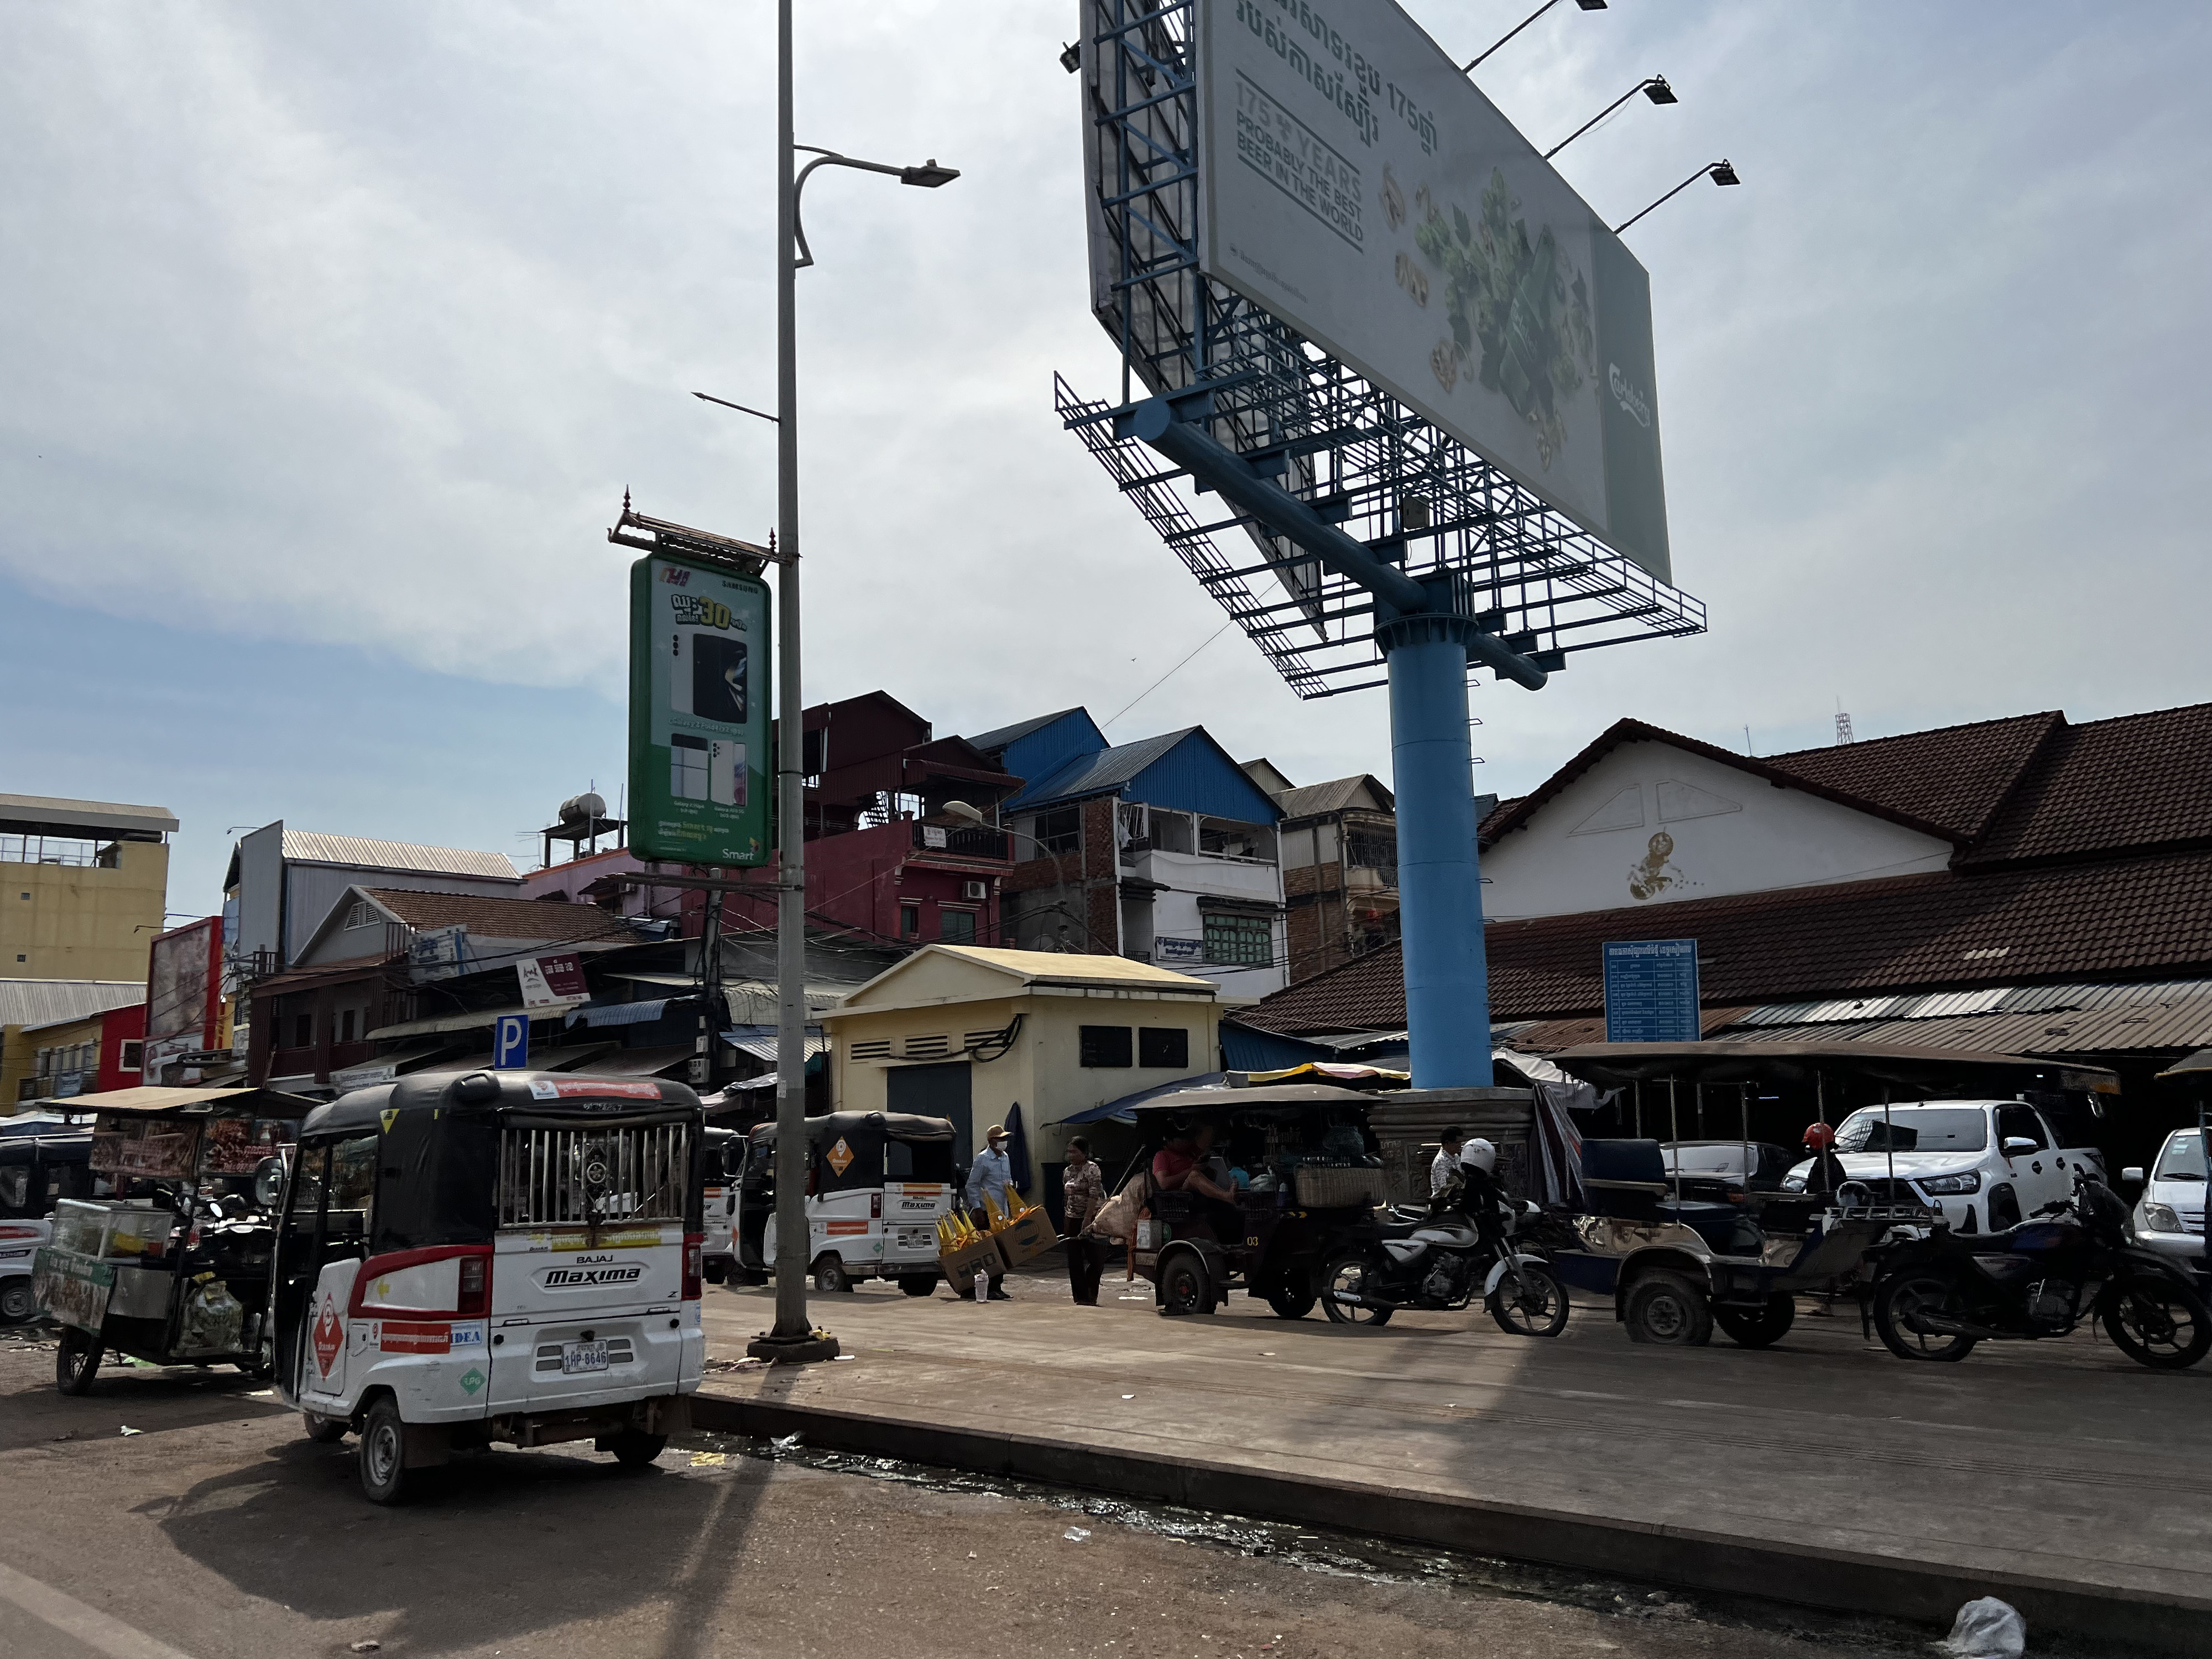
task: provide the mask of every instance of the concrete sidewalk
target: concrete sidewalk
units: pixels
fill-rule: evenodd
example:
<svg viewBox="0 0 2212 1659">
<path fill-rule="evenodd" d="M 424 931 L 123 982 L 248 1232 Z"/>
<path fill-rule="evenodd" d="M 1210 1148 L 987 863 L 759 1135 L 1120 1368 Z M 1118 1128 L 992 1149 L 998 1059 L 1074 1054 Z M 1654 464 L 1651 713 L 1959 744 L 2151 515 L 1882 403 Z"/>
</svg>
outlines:
<svg viewBox="0 0 2212 1659">
<path fill-rule="evenodd" d="M 1806 1318 L 1772 1351 L 1651 1349 L 1631 1345 L 1606 1308 L 1577 1307 L 1566 1335 L 1549 1343 L 1508 1338 L 1480 1315 L 1401 1315 L 1381 1332 L 1279 1319 L 1243 1295 L 1212 1318 L 1159 1319 L 1146 1286 L 1108 1277 L 1100 1308 L 1079 1309 L 1048 1279 L 1011 1279 L 1013 1304 L 909 1298 L 884 1285 L 814 1300 L 815 1314 L 855 1358 L 809 1368 L 716 1370 L 701 1401 L 702 1425 L 755 1434 L 801 1431 L 809 1443 L 1014 1474 L 1635 1577 L 1942 1623 L 1971 1595 L 2001 1594 L 2041 1626 L 2172 1652 L 2212 1652 L 2212 1371 L 2151 1373 L 2087 1336 L 2056 1344 L 1985 1345 L 1960 1365 L 1911 1365 L 1862 1338 L 1856 1315 Z M 773 1314 L 769 1291 L 713 1290 L 706 1304 L 711 1355 L 726 1364 Z"/>
</svg>

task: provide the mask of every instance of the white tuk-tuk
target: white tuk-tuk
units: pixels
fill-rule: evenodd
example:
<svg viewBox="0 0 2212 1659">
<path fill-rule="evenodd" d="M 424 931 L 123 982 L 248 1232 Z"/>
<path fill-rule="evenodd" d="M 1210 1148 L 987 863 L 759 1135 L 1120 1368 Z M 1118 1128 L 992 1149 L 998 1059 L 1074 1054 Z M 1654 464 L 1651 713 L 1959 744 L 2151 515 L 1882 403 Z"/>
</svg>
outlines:
<svg viewBox="0 0 2212 1659">
<path fill-rule="evenodd" d="M 319 1442 L 358 1431 L 362 1489 L 380 1504 L 401 1498 L 415 1470 L 446 1462 L 452 1450 L 505 1442 L 526 1447 L 587 1437 L 628 1465 L 649 1463 L 689 1421 L 689 1402 L 704 1369 L 700 1310 L 702 1108 L 682 1084 L 519 1072 L 416 1074 L 349 1094 L 314 1111 L 302 1126 L 277 1245 L 273 1322 L 276 1384 Z"/>
<path fill-rule="evenodd" d="M 939 1283 L 938 1218 L 951 1212 L 955 1200 L 956 1132 L 949 1120 L 903 1114 L 835 1113 L 806 1120 L 810 1154 L 806 1208 L 810 1224 L 809 1264 L 817 1291 L 847 1291 L 858 1279 L 893 1278 L 909 1296 L 927 1297 Z M 777 1258 L 775 1203 L 775 1125 L 755 1127 L 746 1145 L 733 1227 L 736 1277 L 742 1282 L 764 1284 Z"/>
</svg>

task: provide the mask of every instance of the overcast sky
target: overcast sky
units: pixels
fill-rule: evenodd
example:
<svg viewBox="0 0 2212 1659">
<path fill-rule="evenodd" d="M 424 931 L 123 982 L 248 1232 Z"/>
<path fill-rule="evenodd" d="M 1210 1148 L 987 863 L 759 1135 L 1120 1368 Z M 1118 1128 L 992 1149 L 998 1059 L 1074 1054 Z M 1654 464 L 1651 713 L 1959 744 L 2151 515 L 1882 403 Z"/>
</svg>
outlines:
<svg viewBox="0 0 2212 1659">
<path fill-rule="evenodd" d="M 172 908 L 211 909 L 235 825 L 261 823 L 490 848 L 535 860 L 534 829 L 590 781 L 612 798 L 623 767 L 623 555 L 604 540 L 626 487 L 646 512 L 755 538 L 774 521 L 773 428 L 688 395 L 773 399 L 773 6 L 738 3 L 137 5 L 58 0 L 0 10 L 0 789 L 163 803 L 183 816 Z M 1632 106 L 1560 159 L 1599 211 L 1622 219 L 1707 160 L 1731 158 L 1742 188 L 1693 187 L 1629 234 L 1652 277 L 1675 577 L 1711 607 L 1708 636 L 1583 654 L 1541 694 L 1486 684 L 1476 695 L 1484 787 L 1522 791 L 1622 714 L 1762 753 L 1828 741 L 1838 698 L 1862 738 L 2053 706 L 2087 719 L 2212 697 L 2202 555 L 2212 362 L 2204 317 L 2212 170 L 2212 9 L 2137 3 L 1615 3 L 1603 13 L 1561 5 L 1485 66 L 1482 86 L 1544 145 L 1650 72 L 1666 73 L 1683 102 Z M 1051 374 L 1109 392 L 1113 352 L 1086 311 L 1076 82 L 1056 63 L 1073 3 L 854 0 L 800 5 L 800 141 L 963 169 L 942 191 L 834 172 L 809 187 L 815 267 L 800 276 L 810 702 L 883 687 L 952 733 L 1081 702 L 1104 722 L 1216 629 L 1222 617 L 1051 414 Z M 1265 754 L 1300 782 L 1389 766 L 1382 693 L 1300 704 L 1232 629 L 1110 727 L 1116 740 L 1202 721 L 1240 758 Z M 1449 51 L 1473 57 L 1534 1 L 1415 0 L 1412 11 Z"/>
</svg>

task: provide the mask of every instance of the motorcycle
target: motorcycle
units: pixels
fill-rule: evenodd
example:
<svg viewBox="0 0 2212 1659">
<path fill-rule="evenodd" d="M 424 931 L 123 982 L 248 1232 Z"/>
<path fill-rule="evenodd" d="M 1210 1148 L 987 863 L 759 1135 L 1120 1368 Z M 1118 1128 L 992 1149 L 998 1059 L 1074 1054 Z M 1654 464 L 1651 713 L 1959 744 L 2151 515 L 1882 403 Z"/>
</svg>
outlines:
<svg viewBox="0 0 2212 1659">
<path fill-rule="evenodd" d="M 1515 1209 L 1501 1200 L 1481 1222 L 1468 1213 L 1455 1190 L 1441 1195 L 1425 1213 L 1397 1210 L 1359 1239 L 1332 1255 L 1324 1267 L 1321 1301 L 1332 1322 L 1379 1327 L 1401 1309 L 1458 1310 L 1479 1297 L 1498 1327 L 1513 1335 L 1553 1337 L 1563 1332 L 1569 1316 L 1568 1297 L 1543 1257 L 1515 1246 L 1514 1233 L 1520 1220 L 1540 1213 L 1532 1203 Z"/>
<path fill-rule="evenodd" d="M 2212 1346 L 2212 1311 L 2185 1277 L 2162 1257 L 2129 1242 L 2127 1206 L 2101 1180 L 2078 1174 L 2074 1197 L 2039 1209 L 2027 1220 L 2006 1232 L 1963 1236 L 1940 1226 L 1926 1236 L 1890 1246 L 1883 1252 L 1869 1297 L 1869 1319 L 1893 1354 L 1913 1360 L 1960 1361 L 1984 1340 L 2036 1340 L 2069 1335 L 2087 1318 L 2098 1318 L 2117 1346 L 2136 1362 L 2154 1369 L 2182 1369 L 2196 1364 Z"/>
</svg>

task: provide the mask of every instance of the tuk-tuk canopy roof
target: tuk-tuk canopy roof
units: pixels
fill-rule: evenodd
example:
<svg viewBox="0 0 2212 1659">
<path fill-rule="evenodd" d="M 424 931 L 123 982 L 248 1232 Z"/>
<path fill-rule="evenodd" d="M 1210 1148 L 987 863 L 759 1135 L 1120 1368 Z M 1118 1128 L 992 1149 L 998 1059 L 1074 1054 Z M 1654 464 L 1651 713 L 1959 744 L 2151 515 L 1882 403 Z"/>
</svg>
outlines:
<svg viewBox="0 0 2212 1659">
<path fill-rule="evenodd" d="M 251 1087 L 143 1086 L 70 1097 L 69 1111 L 198 1116 L 211 1115 L 281 1118 L 302 1118 L 316 1106 L 313 1101 L 274 1090 Z"/>
<path fill-rule="evenodd" d="M 600 1078 L 586 1074 L 479 1070 L 415 1073 L 392 1082 L 353 1091 L 311 1111 L 301 1129 L 302 1139 L 390 1127 L 386 1114 L 442 1110 L 588 1122 L 623 1111 L 655 1117 L 663 1112 L 699 1114 L 699 1098 L 687 1085 L 666 1079 Z"/>
<path fill-rule="evenodd" d="M 837 1138 L 872 1133 L 901 1141 L 933 1143 L 954 1140 L 957 1132 L 950 1120 L 912 1114 L 840 1112 L 806 1118 L 807 1139 L 810 1145 L 827 1143 Z M 750 1133 L 756 1144 L 774 1144 L 777 1126 L 772 1122 L 756 1127 Z"/>
<path fill-rule="evenodd" d="M 2212 1082 L 2212 1048 L 2199 1049 L 2187 1055 L 2166 1070 L 2157 1074 L 2157 1080 L 2186 1080 L 2200 1082 Z"/>
<path fill-rule="evenodd" d="M 1550 1059 L 1571 1074 L 1601 1085 L 1670 1080 L 1691 1084 L 1808 1081 L 1820 1073 L 1854 1075 L 1905 1088 L 1995 1088 L 2015 1091 L 2039 1082 L 2048 1086 L 2117 1094 L 2120 1086 L 2117 1073 L 2101 1067 L 1984 1051 L 1902 1046 L 1881 1047 L 1843 1042 L 1708 1042 L 1583 1044 L 1558 1052 Z"/>
<path fill-rule="evenodd" d="M 1379 1097 L 1376 1094 L 1329 1085 L 1291 1083 L 1232 1089 L 1195 1089 L 1179 1091 L 1140 1103 L 1131 1109 L 1139 1121 L 1155 1121 L 1160 1117 L 1212 1115 L 1260 1109 L 1285 1109 L 1336 1105 L 1372 1106 Z"/>
</svg>

